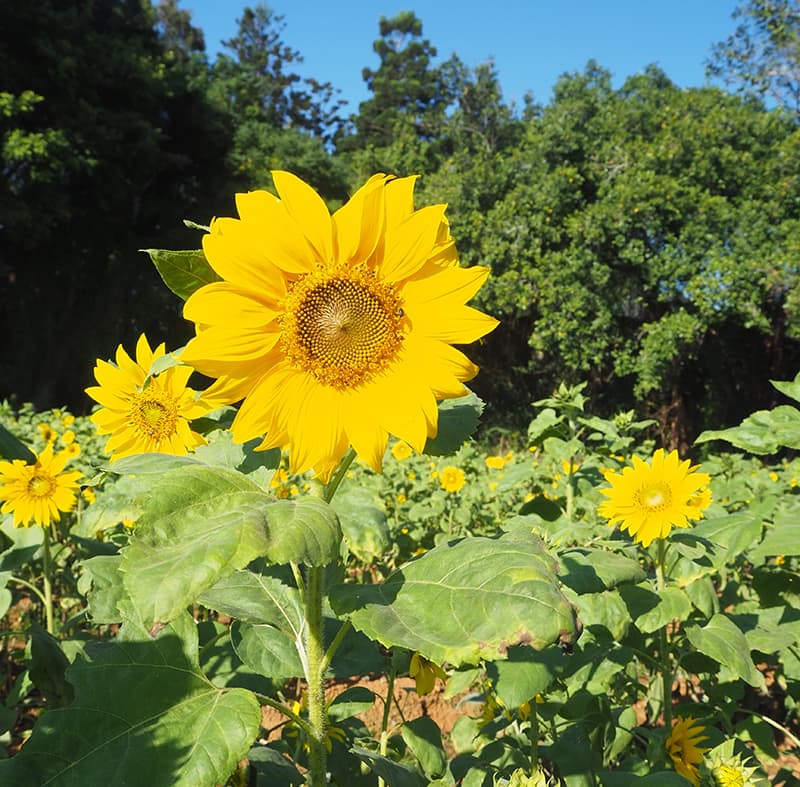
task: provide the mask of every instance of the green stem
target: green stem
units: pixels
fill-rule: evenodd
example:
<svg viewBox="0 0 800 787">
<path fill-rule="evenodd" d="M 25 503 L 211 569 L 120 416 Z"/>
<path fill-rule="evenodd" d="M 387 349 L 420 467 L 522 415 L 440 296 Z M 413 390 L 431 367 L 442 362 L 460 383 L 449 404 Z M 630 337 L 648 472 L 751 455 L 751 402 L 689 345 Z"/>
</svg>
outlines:
<svg viewBox="0 0 800 787">
<path fill-rule="evenodd" d="M 54 636 L 55 632 L 52 597 L 52 565 L 50 543 L 50 531 L 49 527 L 44 527 L 43 554 L 43 597 L 46 621 L 46 629 L 48 633 Z"/>
<path fill-rule="evenodd" d="M 256 692 L 256 697 L 261 704 L 269 706 L 277 710 L 290 719 L 302 730 L 308 732 L 309 726 L 306 720 L 296 714 L 280 702 L 262 694 Z"/>
<path fill-rule="evenodd" d="M 531 747 L 531 776 L 538 769 L 539 763 L 539 752 L 538 747 L 539 731 L 538 714 L 536 706 L 536 700 L 534 697 L 530 702 L 530 719 L 529 735 Z"/>
<path fill-rule="evenodd" d="M 324 674 L 322 667 L 325 657 L 322 624 L 322 607 L 324 580 L 324 567 L 310 567 L 307 576 L 305 606 L 306 641 L 308 700 L 308 712 L 310 759 L 309 784 L 313 787 L 322 787 L 326 782 L 326 719 L 324 689 Z"/>
<path fill-rule="evenodd" d="M 356 457 L 356 453 L 351 446 L 345 455 L 330 482 L 325 486 L 323 495 L 326 502 L 330 502 L 334 496 L 338 488 L 345 476 L 351 464 Z"/>
<path fill-rule="evenodd" d="M 396 674 L 396 670 L 392 667 L 387 675 L 388 681 L 386 699 L 385 698 L 381 727 L 380 744 L 379 753 L 385 757 L 388 749 L 388 723 L 393 697 L 393 690 Z M 378 787 L 385 787 L 385 781 L 379 776 L 378 783 Z"/>
<path fill-rule="evenodd" d="M 309 784 L 313 787 L 321 787 L 326 784 L 326 735 L 327 717 L 325 705 L 324 684 L 325 669 L 342 639 L 335 639 L 329 655 L 325 654 L 322 610 L 325 579 L 325 566 L 311 566 L 308 570 L 305 588 L 305 622 L 306 676 L 308 691 Z M 331 480 L 322 490 L 322 498 L 329 503 L 334 496 L 356 454 L 351 447 L 341 461 Z M 344 637 L 343 626 L 339 633 Z"/>
<path fill-rule="evenodd" d="M 660 650 L 660 660 L 663 696 L 663 711 L 665 727 L 670 730 L 672 726 L 672 686 L 673 674 L 669 657 L 669 646 L 666 625 L 659 630 Z M 656 565 L 656 573 L 657 589 L 660 595 L 667 588 L 666 565 L 666 541 L 662 538 L 657 538 L 657 545 L 658 555 Z"/>
<path fill-rule="evenodd" d="M 569 462 L 569 470 L 567 476 L 566 492 L 565 511 L 566 517 L 568 521 L 572 521 L 574 510 L 575 484 L 574 479 L 574 459 L 572 455 L 570 455 Z"/>
<path fill-rule="evenodd" d="M 46 600 L 44 595 L 41 590 L 31 583 L 25 580 L 18 577 L 12 576 L 9 580 L 24 586 L 36 595 L 44 606 L 46 604 Z"/>
<path fill-rule="evenodd" d="M 350 621 L 345 620 L 327 649 L 320 666 L 321 671 L 324 676 L 334 656 L 352 625 Z"/>
</svg>

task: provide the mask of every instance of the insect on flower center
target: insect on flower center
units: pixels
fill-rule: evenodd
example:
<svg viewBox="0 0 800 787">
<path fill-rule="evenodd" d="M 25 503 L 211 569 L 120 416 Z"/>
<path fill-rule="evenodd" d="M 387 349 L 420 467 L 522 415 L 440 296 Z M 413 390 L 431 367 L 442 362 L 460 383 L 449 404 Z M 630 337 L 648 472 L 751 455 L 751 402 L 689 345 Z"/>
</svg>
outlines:
<svg viewBox="0 0 800 787">
<path fill-rule="evenodd" d="M 130 415 L 134 426 L 140 433 L 157 442 L 172 437 L 176 432 L 179 413 L 178 402 L 155 380 L 151 380 L 150 385 L 143 391 L 134 397 L 131 407 Z"/>
<path fill-rule="evenodd" d="M 401 348 L 403 314 L 399 299 L 392 288 L 381 282 L 371 271 L 355 269 L 338 275 L 325 272 L 310 274 L 297 282 L 287 298 L 286 311 L 282 319 L 282 342 L 285 352 L 295 365 L 311 373 L 321 383 L 340 389 L 351 388 L 367 381 L 391 362 Z"/>
<path fill-rule="evenodd" d="M 672 498 L 672 494 L 668 485 L 663 483 L 654 483 L 642 487 L 636 494 L 637 503 L 642 507 L 652 511 L 663 511 L 670 505 Z"/>
<path fill-rule="evenodd" d="M 35 474 L 28 480 L 27 487 L 27 491 L 32 497 L 43 498 L 50 498 L 56 490 L 56 482 L 54 478 L 48 474 L 40 472 Z"/>
</svg>

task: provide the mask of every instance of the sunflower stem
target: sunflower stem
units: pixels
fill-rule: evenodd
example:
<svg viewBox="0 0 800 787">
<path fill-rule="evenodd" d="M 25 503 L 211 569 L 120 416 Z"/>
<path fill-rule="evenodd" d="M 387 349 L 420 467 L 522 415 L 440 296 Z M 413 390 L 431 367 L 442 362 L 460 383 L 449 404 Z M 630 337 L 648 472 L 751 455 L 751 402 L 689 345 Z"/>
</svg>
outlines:
<svg viewBox="0 0 800 787">
<path fill-rule="evenodd" d="M 46 630 L 50 635 L 55 636 L 55 632 L 52 597 L 52 564 L 50 542 L 50 528 L 46 525 L 43 529 L 44 533 L 43 546 L 43 595 L 46 623 Z"/>
<path fill-rule="evenodd" d="M 356 453 L 352 447 L 350 447 L 340 463 L 332 479 L 324 488 L 324 498 L 326 502 L 330 502 L 333 498 L 339 486 L 346 475 L 349 468 L 356 456 Z"/>
<path fill-rule="evenodd" d="M 659 630 L 660 652 L 660 659 L 663 695 L 663 711 L 665 727 L 670 730 L 672 726 L 672 681 L 673 675 L 669 657 L 667 628 L 666 624 Z M 663 538 L 657 538 L 656 580 L 658 592 L 660 596 L 667 587 L 666 566 L 667 545 Z"/>
<path fill-rule="evenodd" d="M 306 678 L 308 686 L 309 766 L 309 784 L 313 787 L 321 787 L 327 782 L 326 769 L 327 750 L 326 745 L 327 716 L 325 707 L 324 684 L 324 675 L 333 653 L 326 656 L 322 620 L 322 609 L 325 579 L 325 566 L 311 566 L 308 570 L 305 587 L 305 616 Z M 356 455 L 351 446 L 341 461 L 331 480 L 322 488 L 322 497 L 328 503 L 332 500 Z M 338 638 L 331 644 L 334 651 L 342 640 Z"/>
<path fill-rule="evenodd" d="M 322 624 L 322 607 L 324 580 L 324 567 L 312 567 L 308 569 L 306 587 L 305 610 L 308 699 L 308 712 L 310 759 L 309 784 L 313 787 L 322 787 L 326 782 L 326 720 L 324 690 L 324 646 Z"/>
<path fill-rule="evenodd" d="M 539 751 L 538 747 L 539 729 L 538 715 L 535 697 L 530 703 L 531 707 L 530 716 L 530 726 L 528 731 L 531 748 L 531 775 L 539 768 Z"/>
<path fill-rule="evenodd" d="M 386 699 L 385 699 L 382 719 L 379 749 L 380 754 L 385 757 L 388 749 L 388 724 L 390 711 L 393 698 L 393 693 L 396 671 L 393 666 L 389 671 L 387 677 L 388 681 Z M 383 778 L 379 777 L 378 782 L 378 787 L 386 787 Z"/>
</svg>

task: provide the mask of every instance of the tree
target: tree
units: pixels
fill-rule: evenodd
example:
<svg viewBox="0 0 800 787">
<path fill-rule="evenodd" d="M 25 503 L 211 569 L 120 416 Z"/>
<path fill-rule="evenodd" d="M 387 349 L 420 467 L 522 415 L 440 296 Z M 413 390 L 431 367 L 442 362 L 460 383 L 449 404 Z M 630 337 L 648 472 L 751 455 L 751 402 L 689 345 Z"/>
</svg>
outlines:
<svg viewBox="0 0 800 787">
<path fill-rule="evenodd" d="M 733 18 L 739 21 L 735 32 L 724 41 L 715 45 L 707 65 L 708 77 L 721 79 L 727 86 L 736 86 L 739 90 L 751 92 L 800 115 L 800 4 L 795 0 L 748 0 L 734 11 Z"/>
<path fill-rule="evenodd" d="M 131 344 L 142 330 L 177 341 L 189 335 L 175 303 L 166 297 L 152 266 L 137 250 L 158 244 L 184 245 L 181 217 L 213 215 L 214 206 L 206 201 L 214 182 L 215 164 L 224 157 L 224 141 L 214 130 L 220 128 L 200 86 L 188 85 L 186 70 L 164 52 L 155 29 L 156 18 L 150 4 L 119 0 L 92 0 L 74 5 L 45 0 L 35 5 L 3 2 L 0 82 L 6 91 L 2 101 L 0 168 L 0 272 L 0 329 L 7 338 L 0 361 L 0 398 L 14 395 L 41 405 L 85 406 L 84 393 L 95 357 L 110 357 L 119 341 Z"/>
<path fill-rule="evenodd" d="M 501 327 L 487 339 L 479 360 L 487 372 L 477 380 L 490 400 L 503 401 L 502 410 L 523 414 L 528 401 L 549 393 L 561 379 L 571 383 L 587 380 L 599 406 L 640 406 L 659 415 L 666 442 L 685 447 L 702 426 L 732 424 L 771 399 L 767 378 L 790 379 L 800 361 L 797 247 L 800 163 L 790 152 L 799 132 L 787 116 L 765 111 L 760 104 L 713 89 L 680 90 L 655 66 L 628 80 L 619 91 L 612 89 L 609 74 L 591 63 L 583 73 L 564 75 L 555 86 L 553 103 L 528 118 L 521 142 L 504 149 L 491 165 L 467 156 L 447 161 L 453 176 L 437 175 L 441 191 L 425 195 L 431 201 L 443 195 L 451 207 L 453 231 L 465 264 L 490 264 L 493 273 L 479 295 L 478 305 L 501 319 Z"/>
<path fill-rule="evenodd" d="M 326 143 L 339 132 L 343 120 L 338 113 L 343 103 L 335 97 L 337 92 L 330 83 L 304 78 L 291 70 L 294 64 L 302 62 L 302 55 L 284 43 L 282 36 L 284 28 L 283 17 L 262 3 L 253 9 L 245 6 L 236 37 L 222 43 L 234 56 L 220 55 L 213 65 L 213 79 L 217 96 L 226 105 L 231 117 L 246 120 L 255 120 L 276 129 L 295 128 L 321 138 Z"/>
</svg>

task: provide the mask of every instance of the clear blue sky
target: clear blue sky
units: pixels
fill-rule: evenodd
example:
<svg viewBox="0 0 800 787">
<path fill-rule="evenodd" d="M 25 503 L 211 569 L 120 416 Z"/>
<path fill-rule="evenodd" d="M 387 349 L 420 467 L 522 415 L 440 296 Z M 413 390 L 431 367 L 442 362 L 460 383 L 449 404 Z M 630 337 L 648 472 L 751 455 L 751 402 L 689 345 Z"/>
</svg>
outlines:
<svg viewBox="0 0 800 787">
<path fill-rule="evenodd" d="M 657 63 L 675 83 L 685 88 L 705 84 L 704 64 L 712 45 L 732 34 L 735 24 L 731 17 L 737 0 L 575 0 L 563 2 L 540 0 L 357 0 L 274 0 L 267 4 L 284 18 L 283 42 L 301 53 L 305 62 L 295 70 L 303 76 L 332 82 L 353 112 L 369 95 L 360 75 L 363 67 L 377 67 L 378 59 L 372 50 L 380 16 L 391 17 L 404 10 L 413 10 L 423 23 L 423 34 L 437 49 L 440 60 L 455 52 L 470 67 L 492 58 L 498 71 L 505 99 L 521 104 L 525 92 L 531 89 L 539 102 L 548 103 L 555 80 L 566 71 L 580 71 L 591 57 L 613 73 L 615 87 L 650 63 Z M 212 58 L 220 48 L 219 41 L 236 35 L 236 21 L 245 5 L 255 6 L 258 0 L 182 0 L 181 7 L 192 12 L 193 23 L 204 30 L 207 50 Z"/>
</svg>

